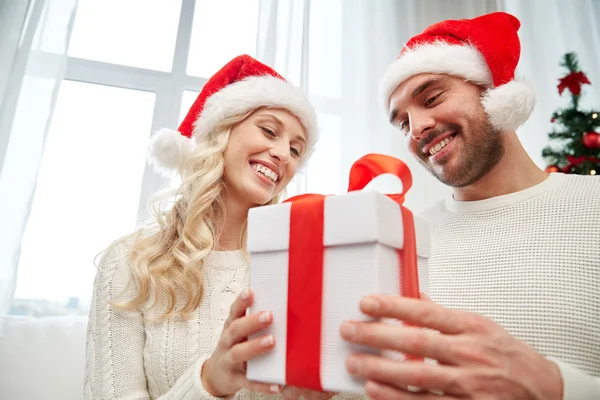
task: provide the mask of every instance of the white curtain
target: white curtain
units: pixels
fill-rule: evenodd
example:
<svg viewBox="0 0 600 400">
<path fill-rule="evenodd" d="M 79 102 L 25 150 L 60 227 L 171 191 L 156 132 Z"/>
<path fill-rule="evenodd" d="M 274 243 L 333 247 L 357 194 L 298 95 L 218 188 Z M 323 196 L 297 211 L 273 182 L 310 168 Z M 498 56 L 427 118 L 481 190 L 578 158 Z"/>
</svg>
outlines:
<svg viewBox="0 0 600 400">
<path fill-rule="evenodd" d="M 0 37 L 4 38 L 0 52 L 0 222 L 0 315 L 8 311 L 14 292 L 22 236 L 29 216 L 31 203 L 35 189 L 39 165 L 44 149 L 46 136 L 56 97 L 66 67 L 66 54 L 71 30 L 76 10 L 76 0 L 46 0 L 16 1 L 0 1 Z M 39 268 L 53 268 L 50 264 Z"/>
<path fill-rule="evenodd" d="M 272 67 L 302 89 L 307 90 L 308 80 L 307 74 L 308 60 L 307 48 L 308 42 L 308 10 L 309 2 L 305 0 L 260 0 L 257 39 L 256 58 Z M 288 187 L 288 196 L 292 196 L 305 189 L 305 173 L 300 173 Z"/>
<path fill-rule="evenodd" d="M 24 22 L 27 10 L 27 2 L 18 2 L 7 0 L 0 0 L 0 36 L 2 39 L 0 42 L 0 55 L 3 62 L 0 63 L 0 105 L 2 104 L 11 72 L 16 51 L 19 43 L 21 28 Z M 2 139 L 0 143 L 5 142 Z"/>
<path fill-rule="evenodd" d="M 494 11 L 507 11 L 516 15 L 522 22 L 521 36 L 523 47 L 519 71 L 526 76 L 538 93 L 538 106 L 530 121 L 519 130 L 519 135 L 532 158 L 542 167 L 541 149 L 546 145 L 550 114 L 568 99 L 560 99 L 555 89 L 558 78 L 562 76 L 558 64 L 562 55 L 571 50 L 579 52 L 581 65 L 593 83 L 600 82 L 600 27 L 600 2 L 593 0 L 570 2 L 559 0 L 379 0 L 375 1 L 353 0 L 260 0 L 258 56 L 310 92 L 313 101 L 319 111 L 337 112 L 341 118 L 341 126 L 326 125 L 321 137 L 328 138 L 325 148 L 319 149 L 309 164 L 317 164 L 316 171 L 307 174 L 305 184 L 300 180 L 299 190 L 306 190 L 332 167 L 338 175 L 338 187 L 328 187 L 328 193 L 345 191 L 348 169 L 356 159 L 369 152 L 385 153 L 400 158 L 410 166 L 413 177 L 413 185 L 405 204 L 417 213 L 449 194 L 450 190 L 428 174 L 407 151 L 405 141 L 390 125 L 377 95 L 379 81 L 387 66 L 396 58 L 405 42 L 431 24 L 444 19 L 471 18 Z M 341 82 L 340 99 L 333 102 L 315 94 L 314 84 L 327 85 L 339 78 Z M 387 192 L 398 191 L 402 187 L 393 177 L 383 176 L 374 181 L 370 187 Z M 600 85 L 590 88 L 583 104 L 598 104 Z M 325 165 L 328 158 L 332 165 Z M 339 55 L 341 61 L 334 60 Z"/>
</svg>

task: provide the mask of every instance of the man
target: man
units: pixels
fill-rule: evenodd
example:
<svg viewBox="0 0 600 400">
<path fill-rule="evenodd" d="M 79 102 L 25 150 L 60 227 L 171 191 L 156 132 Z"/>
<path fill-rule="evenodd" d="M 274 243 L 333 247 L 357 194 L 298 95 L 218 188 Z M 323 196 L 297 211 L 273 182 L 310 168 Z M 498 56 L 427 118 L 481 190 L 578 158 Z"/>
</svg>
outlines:
<svg viewBox="0 0 600 400">
<path fill-rule="evenodd" d="M 410 152 L 438 179 L 453 188 L 453 196 L 424 213 L 431 230 L 432 255 L 429 261 L 430 299 L 412 300 L 397 297 L 375 296 L 364 299 L 360 308 L 369 316 L 398 318 L 412 326 L 392 327 L 377 323 L 345 323 L 340 331 L 346 341 L 437 359 L 437 363 L 394 362 L 378 356 L 356 355 L 347 360 L 349 373 L 366 379 L 366 393 L 375 399 L 457 398 L 548 399 L 600 399 L 600 178 L 545 173 L 534 164 L 518 140 L 515 130 L 527 120 L 534 106 L 534 92 L 514 77 L 521 47 L 517 33 L 521 22 L 506 13 L 494 13 L 470 20 L 442 21 L 411 39 L 383 77 L 383 95 L 390 120 L 405 136 Z"/>
</svg>

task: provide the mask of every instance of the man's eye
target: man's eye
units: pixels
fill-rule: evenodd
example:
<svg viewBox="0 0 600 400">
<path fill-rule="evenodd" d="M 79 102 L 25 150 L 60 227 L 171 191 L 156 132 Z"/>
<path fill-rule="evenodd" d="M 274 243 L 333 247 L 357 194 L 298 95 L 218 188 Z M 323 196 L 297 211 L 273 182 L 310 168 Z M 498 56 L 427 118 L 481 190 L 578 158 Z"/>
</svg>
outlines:
<svg viewBox="0 0 600 400">
<path fill-rule="evenodd" d="M 425 104 L 425 106 L 429 106 L 429 105 L 433 104 L 438 97 L 439 95 L 432 97 L 427 100 Z"/>
</svg>

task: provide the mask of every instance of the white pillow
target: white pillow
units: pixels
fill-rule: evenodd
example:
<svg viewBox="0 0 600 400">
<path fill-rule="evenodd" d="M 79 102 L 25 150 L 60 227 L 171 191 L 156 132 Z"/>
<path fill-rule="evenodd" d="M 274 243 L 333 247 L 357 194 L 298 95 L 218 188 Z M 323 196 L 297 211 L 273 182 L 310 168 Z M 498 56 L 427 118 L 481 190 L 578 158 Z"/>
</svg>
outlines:
<svg viewBox="0 0 600 400">
<path fill-rule="evenodd" d="M 11 400 L 45 399 L 52 400 L 78 400 L 82 398 L 82 392 L 85 352 L 85 338 L 88 318 L 68 316 L 35 318 L 15 316 L 1 316 L 0 324 L 0 399 Z"/>
</svg>

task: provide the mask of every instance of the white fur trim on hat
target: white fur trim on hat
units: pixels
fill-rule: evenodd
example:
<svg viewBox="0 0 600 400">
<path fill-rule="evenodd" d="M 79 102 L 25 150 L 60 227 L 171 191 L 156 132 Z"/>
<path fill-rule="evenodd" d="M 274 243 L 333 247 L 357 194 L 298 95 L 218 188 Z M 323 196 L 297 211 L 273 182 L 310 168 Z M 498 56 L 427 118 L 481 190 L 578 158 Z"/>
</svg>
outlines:
<svg viewBox="0 0 600 400">
<path fill-rule="evenodd" d="M 494 88 L 491 72 L 484 58 L 476 48 L 468 45 L 453 45 L 443 42 L 436 42 L 432 44 L 418 45 L 402 54 L 388 69 L 381 80 L 381 96 L 387 114 L 389 110 L 389 103 L 391 95 L 400 84 L 412 76 L 422 73 L 445 74 L 460 77 L 474 83 L 488 88 L 482 96 L 482 103 L 492 125 L 503 131 L 514 131 L 524 123 L 530 116 L 535 105 L 535 94 L 529 86 L 521 81 L 513 80 Z"/>
<path fill-rule="evenodd" d="M 389 66 L 381 81 L 381 92 L 386 112 L 388 111 L 390 97 L 394 90 L 404 81 L 412 76 L 422 73 L 444 74 L 461 77 L 478 85 L 491 86 L 493 82 L 490 70 L 484 58 L 476 48 L 466 45 L 453 45 L 443 42 L 436 42 L 431 44 L 418 45 L 402 54 L 396 61 Z"/>
<path fill-rule="evenodd" d="M 209 134 L 225 117 L 243 113 L 263 106 L 286 109 L 299 118 L 307 132 L 307 150 L 303 156 L 309 156 L 318 139 L 317 121 L 316 112 L 303 92 L 290 83 L 273 76 L 265 75 L 247 78 L 229 85 L 214 94 L 208 98 L 198 119 L 195 124 L 193 136 L 197 138 Z"/>
<path fill-rule="evenodd" d="M 532 88 L 527 84 L 520 81 L 514 80 L 496 88 L 487 90 L 482 97 L 482 103 L 492 125 L 497 128 L 503 131 L 514 131 L 520 127 L 530 116 L 535 106 L 535 94 Z"/>
<path fill-rule="evenodd" d="M 161 129 L 152 137 L 149 152 L 149 158 L 157 171 L 163 175 L 167 176 L 178 170 L 193 150 L 196 140 L 209 134 L 214 130 L 218 123 L 227 117 L 244 113 L 248 111 L 262 107 L 284 108 L 299 118 L 307 133 L 307 144 L 300 160 L 300 168 L 304 165 L 313 151 L 318 138 L 317 117 L 314 109 L 303 92 L 288 82 L 274 76 L 266 75 L 251 77 L 231 84 L 216 92 L 207 99 L 202 111 L 195 123 L 191 140 L 174 130 Z"/>
<path fill-rule="evenodd" d="M 148 159 L 158 172 L 165 176 L 169 176 L 179 169 L 192 150 L 192 145 L 191 140 L 181 134 L 180 132 L 164 128 L 159 130 L 151 137 L 148 150 Z"/>
</svg>

